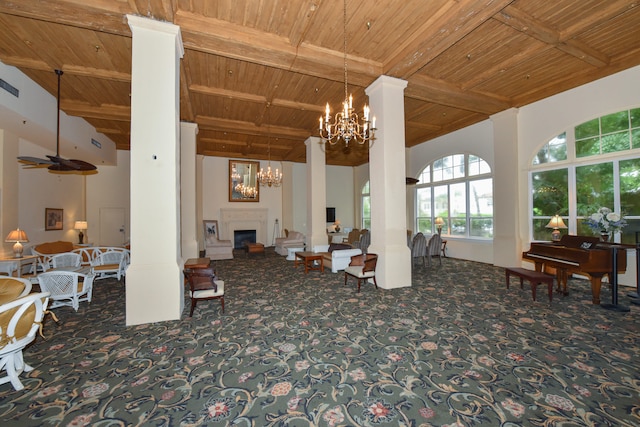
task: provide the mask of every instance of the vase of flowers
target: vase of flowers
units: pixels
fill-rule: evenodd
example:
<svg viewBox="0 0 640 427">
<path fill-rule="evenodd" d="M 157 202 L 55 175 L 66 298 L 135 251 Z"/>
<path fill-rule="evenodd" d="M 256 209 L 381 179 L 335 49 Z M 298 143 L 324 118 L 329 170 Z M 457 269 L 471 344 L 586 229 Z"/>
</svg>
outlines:
<svg viewBox="0 0 640 427">
<path fill-rule="evenodd" d="M 606 207 L 602 207 L 585 220 L 585 222 L 595 234 L 599 234 L 601 241 L 608 242 L 615 233 L 620 233 L 627 223 L 623 215 L 614 212 L 610 209 Z"/>
</svg>

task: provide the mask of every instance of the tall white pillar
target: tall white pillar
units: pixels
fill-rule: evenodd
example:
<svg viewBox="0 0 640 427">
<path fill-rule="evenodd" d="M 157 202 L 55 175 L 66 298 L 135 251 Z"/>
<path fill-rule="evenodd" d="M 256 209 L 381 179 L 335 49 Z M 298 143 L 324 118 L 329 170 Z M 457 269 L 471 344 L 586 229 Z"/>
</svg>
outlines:
<svg viewBox="0 0 640 427">
<path fill-rule="evenodd" d="M 305 141 L 306 147 L 307 179 L 307 219 L 306 246 L 308 251 L 312 251 L 315 245 L 327 245 L 326 220 L 326 166 L 325 153 L 319 137 L 310 137 Z"/>
<path fill-rule="evenodd" d="M 519 199 L 513 196 L 520 194 L 518 180 L 513 178 L 520 176 L 517 162 L 513 160 L 518 158 L 518 109 L 509 109 L 491 116 L 494 132 L 493 205 L 494 234 L 493 241 L 493 255 L 494 265 L 505 267 L 521 265 L 522 243 L 519 232 Z M 528 197 L 528 193 L 524 192 L 524 197 Z"/>
<path fill-rule="evenodd" d="M 179 27 L 172 24 L 132 15 L 126 15 L 132 32 L 131 131 L 131 173 L 131 263 L 127 271 L 126 290 L 126 324 L 130 325 L 180 319 L 184 302 L 180 245 L 180 184 L 179 61 L 183 54 L 183 48 Z"/>
<path fill-rule="evenodd" d="M 180 169 L 181 177 L 180 189 L 181 225 L 181 240 L 182 256 L 183 260 L 191 258 L 197 258 L 199 254 L 197 234 L 199 229 L 197 225 L 196 208 L 196 136 L 198 132 L 198 124 L 192 123 L 182 122 L 180 143 L 181 151 L 181 165 Z"/>
<path fill-rule="evenodd" d="M 404 112 L 404 88 L 408 85 L 406 81 L 386 76 L 381 76 L 366 89 L 371 106 L 371 111 L 376 117 L 376 139 L 370 149 L 371 238 L 371 244 L 368 252 L 379 254 L 376 270 L 377 283 L 379 287 L 387 289 L 411 286 L 411 256 L 406 237 L 406 184 Z"/>
</svg>

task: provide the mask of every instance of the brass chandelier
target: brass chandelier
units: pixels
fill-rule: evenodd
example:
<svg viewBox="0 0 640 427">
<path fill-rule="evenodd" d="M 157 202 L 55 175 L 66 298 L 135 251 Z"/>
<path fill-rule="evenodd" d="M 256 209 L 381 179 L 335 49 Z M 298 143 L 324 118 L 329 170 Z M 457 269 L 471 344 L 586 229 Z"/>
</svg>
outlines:
<svg viewBox="0 0 640 427">
<path fill-rule="evenodd" d="M 343 103 L 341 111 L 337 112 L 331 122 L 331 117 L 329 104 L 327 102 L 324 118 L 321 116 L 319 120 L 319 132 L 322 142 L 328 142 L 332 145 L 337 144 L 341 139 L 347 147 L 351 141 L 356 142 L 361 145 L 365 143 L 369 143 L 375 141 L 375 116 L 370 122 L 370 110 L 366 103 L 363 109 L 363 120 L 361 124 L 360 118 L 353 108 L 352 103 L 352 95 L 348 95 L 347 66 L 347 34 L 346 0 L 344 0 L 344 81 L 345 99 Z"/>
<path fill-rule="evenodd" d="M 268 165 L 266 173 L 262 167 L 259 173 L 258 171 L 257 178 L 259 182 L 262 186 L 279 187 L 282 183 L 283 175 L 277 167 L 275 170 L 275 174 L 272 170 L 270 160 L 271 156 L 270 147 L 270 137 L 271 133 L 269 128 L 268 139 Z M 270 110 L 268 110 L 269 114 L 269 123 L 270 121 Z M 269 106 L 266 107 L 269 108 Z"/>
</svg>

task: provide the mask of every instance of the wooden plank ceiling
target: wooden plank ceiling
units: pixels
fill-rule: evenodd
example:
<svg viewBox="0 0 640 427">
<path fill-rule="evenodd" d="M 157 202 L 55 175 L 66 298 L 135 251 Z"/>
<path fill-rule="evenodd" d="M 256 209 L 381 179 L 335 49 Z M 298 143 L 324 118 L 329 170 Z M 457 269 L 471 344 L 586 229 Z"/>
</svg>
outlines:
<svg viewBox="0 0 640 427">
<path fill-rule="evenodd" d="M 328 101 L 335 110 L 344 98 L 344 59 L 343 2 L 339 0 L 0 0 L 0 62 L 17 67 L 52 94 L 56 92 L 55 68 L 64 70 L 61 107 L 68 114 L 83 117 L 117 144 L 118 149 L 130 149 L 131 33 L 125 16 L 130 13 L 179 25 L 186 53 L 181 62 L 181 120 L 198 123 L 197 150 L 203 155 L 267 160 L 269 147 L 273 161 L 305 162 L 305 139 L 317 134 L 318 119 Z M 480 121 L 502 110 L 521 106 L 640 64 L 640 2 L 625 0 L 399 0 L 347 1 L 347 26 L 348 82 L 357 110 L 367 101 L 363 90 L 382 74 L 408 80 L 405 96 L 406 146 L 410 147 Z M 338 146 L 326 149 L 328 165 L 358 165 L 368 162 L 367 147 L 353 146 L 347 152 Z"/>
</svg>

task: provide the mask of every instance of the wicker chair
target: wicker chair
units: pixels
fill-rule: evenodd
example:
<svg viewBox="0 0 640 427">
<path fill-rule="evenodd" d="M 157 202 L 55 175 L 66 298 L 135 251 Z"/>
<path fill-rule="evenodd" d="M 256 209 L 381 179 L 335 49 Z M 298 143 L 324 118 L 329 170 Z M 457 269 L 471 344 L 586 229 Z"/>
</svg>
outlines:
<svg viewBox="0 0 640 427">
<path fill-rule="evenodd" d="M 38 281 L 42 291 L 50 293 L 51 302 L 51 309 L 63 306 L 71 306 L 76 312 L 79 308 L 79 303 L 84 301 L 91 302 L 94 276 L 92 274 L 86 275 L 77 272 L 65 271 L 49 271 L 38 275 Z"/>
<path fill-rule="evenodd" d="M 0 384 L 10 382 L 16 391 L 25 388 L 18 377 L 23 372 L 31 372 L 34 368 L 25 363 L 23 357 L 23 349 L 36 338 L 36 334 L 42 323 L 43 317 L 49 301 L 49 294 L 45 292 L 31 294 L 0 305 L 0 368 L 6 371 L 7 375 L 0 378 Z"/>
</svg>

